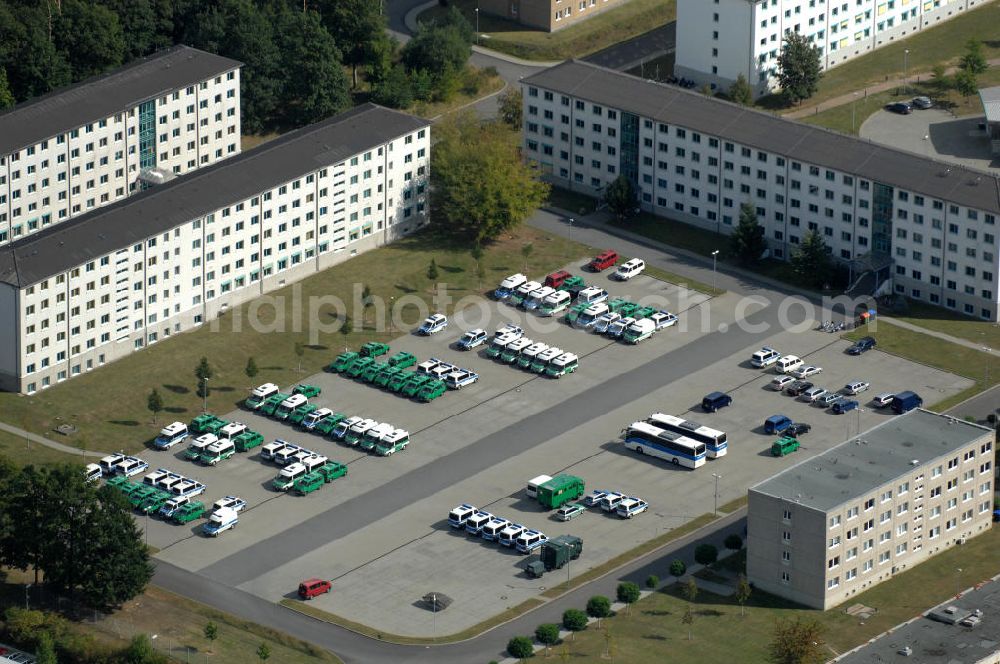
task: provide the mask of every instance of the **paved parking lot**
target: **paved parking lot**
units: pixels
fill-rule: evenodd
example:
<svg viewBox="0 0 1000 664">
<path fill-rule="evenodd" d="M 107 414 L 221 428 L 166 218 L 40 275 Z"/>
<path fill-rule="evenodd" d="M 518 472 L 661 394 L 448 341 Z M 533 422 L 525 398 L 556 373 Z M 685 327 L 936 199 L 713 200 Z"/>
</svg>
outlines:
<svg viewBox="0 0 1000 664">
<path fill-rule="evenodd" d="M 280 496 L 265 486 L 278 468 L 243 455 L 210 469 L 179 460 L 168 464 L 178 470 L 188 469 L 209 485 L 209 498 L 237 492 L 251 504 L 237 531 L 213 541 L 191 536 L 194 529 L 149 521 L 149 540 L 166 560 L 274 601 L 291 595 L 299 579 L 313 575 L 334 579 L 335 592 L 314 600 L 316 606 L 391 633 L 416 635 L 447 634 L 466 628 L 565 579 L 563 571 L 534 580 L 522 574 L 526 558 L 449 530 L 445 515 L 457 503 L 469 502 L 552 535 L 571 533 L 584 537 L 584 556 L 568 570 L 573 576 L 712 509 L 717 473 L 720 504 L 744 494 L 748 486 L 833 445 L 888 416 L 871 409 L 838 417 L 765 388 L 774 374 L 750 368 L 747 359 L 762 341 L 825 368 L 814 383 L 833 389 L 855 379 L 871 381 L 871 393 L 909 388 L 920 392 L 928 403 L 966 388 L 969 381 L 875 351 L 860 358 L 844 355 L 845 342 L 824 332 L 781 332 L 747 336 L 711 334 L 717 325 L 734 322 L 735 295 L 705 300 L 651 278 L 608 286 L 611 293 L 665 297 L 671 311 L 689 310 L 681 323 L 637 347 L 612 344 L 601 337 L 557 323 L 533 332 L 527 314 L 491 302 L 488 308 L 522 320 L 529 336 L 580 354 L 581 370 L 556 382 L 450 347 L 462 330 L 479 322 L 456 315 L 447 332 L 429 339 L 408 335 L 393 342 L 393 351 L 409 350 L 423 360 L 432 355 L 481 372 L 479 384 L 423 405 L 329 373 L 303 379 L 324 387 L 317 402 L 343 412 L 363 414 L 409 429 L 414 440 L 407 452 L 380 459 L 245 412 L 228 414 L 272 438 L 313 442 L 312 449 L 350 465 L 350 474 L 309 497 Z M 655 411 L 684 415 L 730 434 L 730 454 L 692 472 L 628 452 L 616 439 L 622 427 Z M 564 525 L 523 497 L 524 482 L 536 475 L 563 471 L 582 476 L 589 486 L 623 491 L 650 501 L 650 511 L 628 522 L 593 510 Z M 814 425 L 800 452 L 778 460 L 767 454 L 772 438 L 759 431 L 765 417 L 779 412 Z M 704 393 L 716 390 L 731 392 L 735 404 L 713 415 L 704 414 L 696 407 Z M 433 616 L 415 602 L 429 591 L 443 592 L 456 600 L 450 609 Z M 710 314 L 711 328 L 702 330 L 703 312 Z"/>
<path fill-rule="evenodd" d="M 925 110 L 916 110 L 908 115 L 901 115 L 882 110 L 875 113 L 860 126 L 859 135 L 869 140 L 929 157 L 982 170 L 1000 170 L 1000 160 L 990 155 L 990 143 L 978 125 L 984 118 L 980 115 L 957 117 L 946 111 L 932 108 Z"/>
</svg>

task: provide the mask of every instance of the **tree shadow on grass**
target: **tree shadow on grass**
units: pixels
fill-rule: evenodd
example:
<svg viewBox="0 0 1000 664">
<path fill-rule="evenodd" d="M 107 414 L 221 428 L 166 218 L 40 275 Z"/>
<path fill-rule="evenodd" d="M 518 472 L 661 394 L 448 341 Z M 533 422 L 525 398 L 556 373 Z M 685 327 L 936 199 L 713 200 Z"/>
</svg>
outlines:
<svg viewBox="0 0 1000 664">
<path fill-rule="evenodd" d="M 139 426 L 139 422 L 135 420 L 110 420 L 108 423 L 121 426 L 127 426 L 132 427 Z"/>
<path fill-rule="evenodd" d="M 162 387 L 167 390 L 173 393 L 178 394 L 186 394 L 190 392 L 189 388 L 183 386 L 177 385 L 164 384 Z"/>
<path fill-rule="evenodd" d="M 210 390 L 225 393 L 233 392 L 234 388 L 230 386 L 212 386 Z"/>
<path fill-rule="evenodd" d="M 320 344 L 311 344 L 304 347 L 311 350 L 318 351 L 329 350 L 328 346 Z"/>
<path fill-rule="evenodd" d="M 418 289 L 408 285 L 400 283 L 394 284 L 395 288 L 405 294 L 409 294 L 414 293 L 418 291 Z"/>
<path fill-rule="evenodd" d="M 668 610 L 643 610 L 642 613 L 643 615 L 656 616 L 665 616 L 672 615 L 672 612 Z"/>
<path fill-rule="evenodd" d="M 183 413 L 188 412 L 188 409 L 183 407 L 164 407 L 164 412 L 175 414 Z"/>
<path fill-rule="evenodd" d="M 725 615 L 724 613 L 715 609 L 703 609 L 696 611 L 696 615 L 710 617 L 719 617 Z"/>
<path fill-rule="evenodd" d="M 640 637 L 647 640 L 662 641 L 666 641 L 670 640 L 665 636 L 656 634 L 647 634 Z"/>
<path fill-rule="evenodd" d="M 457 266 L 450 266 L 440 265 L 440 269 L 448 273 L 454 274 L 459 273 L 465 272 L 464 268 Z"/>
</svg>

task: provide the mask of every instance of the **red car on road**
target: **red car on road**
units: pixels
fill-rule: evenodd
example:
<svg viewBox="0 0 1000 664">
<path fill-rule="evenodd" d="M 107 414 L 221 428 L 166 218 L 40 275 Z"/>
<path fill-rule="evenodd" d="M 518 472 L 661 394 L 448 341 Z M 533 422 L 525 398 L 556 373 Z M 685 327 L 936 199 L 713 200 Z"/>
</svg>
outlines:
<svg viewBox="0 0 1000 664">
<path fill-rule="evenodd" d="M 332 589 L 332 585 L 330 581 L 313 578 L 301 582 L 298 589 L 298 594 L 301 599 L 308 600 L 321 594 L 329 593 Z"/>
<path fill-rule="evenodd" d="M 619 258 L 617 252 L 610 250 L 605 250 L 598 254 L 589 264 L 590 269 L 596 272 L 600 272 L 615 265 Z"/>
</svg>

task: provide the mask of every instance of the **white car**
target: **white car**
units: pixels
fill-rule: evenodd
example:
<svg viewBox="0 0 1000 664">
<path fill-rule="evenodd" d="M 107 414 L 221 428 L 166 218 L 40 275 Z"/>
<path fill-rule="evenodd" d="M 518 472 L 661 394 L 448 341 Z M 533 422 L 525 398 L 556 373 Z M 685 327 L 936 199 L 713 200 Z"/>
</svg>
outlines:
<svg viewBox="0 0 1000 664">
<path fill-rule="evenodd" d="M 872 400 L 873 407 L 881 409 L 890 405 L 894 399 L 895 395 L 894 393 L 883 393 L 875 396 Z"/>
<path fill-rule="evenodd" d="M 648 503 L 640 498 L 630 497 L 626 497 L 618 503 L 616 510 L 617 515 L 622 518 L 629 519 L 648 510 Z"/>
<path fill-rule="evenodd" d="M 246 506 L 246 501 L 238 496 L 226 496 L 218 500 L 213 505 L 213 511 L 214 511 L 224 508 L 229 508 L 237 512 L 242 511 Z"/>
<path fill-rule="evenodd" d="M 512 323 L 507 323 L 495 330 L 494 339 L 497 339 L 506 335 L 510 335 L 514 338 L 521 338 L 524 334 L 523 329 L 519 326 Z"/>
<path fill-rule="evenodd" d="M 781 356 L 780 352 L 768 346 L 764 346 L 753 354 L 751 358 L 751 365 L 757 368 L 764 368 L 775 364 Z"/>
<path fill-rule="evenodd" d="M 774 378 L 770 383 L 771 389 L 781 392 L 790 384 L 796 381 L 794 377 L 787 375 L 781 375 Z"/>
<path fill-rule="evenodd" d="M 651 315 L 650 320 L 655 324 L 655 330 L 660 330 L 674 325 L 677 323 L 678 317 L 674 314 L 667 311 L 660 311 Z"/>
<path fill-rule="evenodd" d="M 823 372 L 823 368 L 812 365 L 805 365 L 791 372 L 791 375 L 800 379 L 804 379 Z"/>
<path fill-rule="evenodd" d="M 428 336 L 438 332 L 446 328 L 448 324 L 448 320 L 446 316 L 438 313 L 439 314 L 434 314 L 427 318 L 418 330 L 419 335 Z"/>
<path fill-rule="evenodd" d="M 867 382 L 861 381 L 854 381 L 845 385 L 843 389 L 844 393 L 848 395 L 856 395 L 869 389 L 871 385 Z"/>
<path fill-rule="evenodd" d="M 637 258 L 633 258 L 620 265 L 616 271 L 612 276 L 617 279 L 622 281 L 626 281 L 642 273 L 645 268 L 645 264 L 643 260 Z"/>
</svg>

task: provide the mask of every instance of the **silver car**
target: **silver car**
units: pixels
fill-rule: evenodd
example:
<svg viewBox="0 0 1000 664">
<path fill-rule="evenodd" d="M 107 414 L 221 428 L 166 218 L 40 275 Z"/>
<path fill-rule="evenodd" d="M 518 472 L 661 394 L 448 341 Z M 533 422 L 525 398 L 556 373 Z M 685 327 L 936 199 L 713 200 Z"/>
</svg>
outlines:
<svg viewBox="0 0 1000 664">
<path fill-rule="evenodd" d="M 833 392 L 828 392 L 814 402 L 814 404 L 824 408 L 831 407 L 837 402 L 843 399 L 843 395 Z"/>
<path fill-rule="evenodd" d="M 810 388 L 797 397 L 800 401 L 809 402 L 814 402 L 822 397 L 827 393 L 826 389 L 817 386 Z"/>
</svg>

